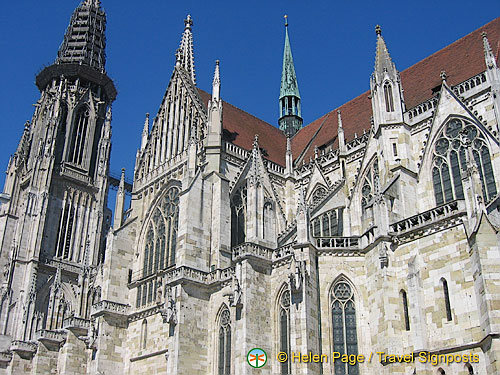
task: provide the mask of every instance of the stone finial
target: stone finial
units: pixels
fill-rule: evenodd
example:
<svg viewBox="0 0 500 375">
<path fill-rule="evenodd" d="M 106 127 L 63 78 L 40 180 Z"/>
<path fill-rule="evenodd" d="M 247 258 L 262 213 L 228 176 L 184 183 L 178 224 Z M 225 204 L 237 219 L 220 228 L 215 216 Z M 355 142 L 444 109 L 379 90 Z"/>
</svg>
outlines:
<svg viewBox="0 0 500 375">
<path fill-rule="evenodd" d="M 447 77 L 447 75 L 445 71 L 443 70 L 442 72 L 441 70 L 440 77 L 442 81 L 446 81 Z"/>
<path fill-rule="evenodd" d="M 259 139 L 259 135 L 257 134 L 255 134 L 254 138 L 253 147 L 254 149 L 259 147 L 259 143 L 258 145 Z"/>
<path fill-rule="evenodd" d="M 191 28 L 193 24 L 193 22 L 191 16 L 188 14 L 186 19 L 184 20 L 185 28 L 186 29 L 191 29 Z"/>
<path fill-rule="evenodd" d="M 285 22 L 285 27 L 289 26 L 288 25 L 288 15 L 285 14 L 284 16 Z"/>
<path fill-rule="evenodd" d="M 381 27 L 380 25 L 376 25 L 375 29 L 376 35 L 380 36 L 382 32 Z"/>
</svg>

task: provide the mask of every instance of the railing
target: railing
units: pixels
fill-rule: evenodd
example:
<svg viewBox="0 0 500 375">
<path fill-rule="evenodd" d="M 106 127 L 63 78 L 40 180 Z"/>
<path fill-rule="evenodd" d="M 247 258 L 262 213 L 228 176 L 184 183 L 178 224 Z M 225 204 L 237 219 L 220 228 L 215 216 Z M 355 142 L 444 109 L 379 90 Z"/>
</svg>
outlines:
<svg viewBox="0 0 500 375">
<path fill-rule="evenodd" d="M 123 304 L 106 300 L 102 300 L 94 305 L 92 305 L 91 311 L 91 315 L 94 315 L 106 313 L 110 313 L 122 315 L 126 315 L 129 311 L 130 305 Z"/>
<path fill-rule="evenodd" d="M 250 152 L 234 144 L 229 142 L 225 142 L 225 149 L 226 153 L 231 154 L 244 160 L 246 160 Z"/>
<path fill-rule="evenodd" d="M 272 261 L 273 255 L 273 250 L 269 248 L 252 243 L 245 242 L 232 248 L 232 256 L 233 260 L 234 260 L 248 256 L 251 256 L 267 260 Z"/>
<path fill-rule="evenodd" d="M 486 76 L 484 72 L 483 72 L 453 87 L 453 92 L 454 90 L 455 94 L 460 95 L 472 89 L 477 86 L 480 86 L 481 84 L 486 82 Z"/>
<path fill-rule="evenodd" d="M 463 200 L 457 200 L 450 202 L 419 214 L 413 216 L 390 225 L 392 232 L 397 235 L 402 233 L 407 232 L 425 225 L 431 224 L 439 220 L 447 217 L 455 213 L 457 213 L 461 211 L 460 203 Z"/>
<path fill-rule="evenodd" d="M 438 101 L 438 97 L 434 96 L 428 100 L 408 110 L 409 118 L 410 120 L 433 109 L 437 106 Z"/>
<path fill-rule="evenodd" d="M 369 132 L 368 132 L 366 133 L 365 133 L 359 137 L 358 138 L 356 134 L 354 139 L 346 143 L 346 149 L 349 150 L 361 145 L 367 143 L 369 138 Z"/>
<path fill-rule="evenodd" d="M 86 329 L 90 328 L 90 320 L 76 317 L 70 317 L 63 320 L 63 327 L 66 328 L 77 328 Z"/>
<path fill-rule="evenodd" d="M 63 331 L 56 331 L 52 330 L 42 329 L 43 330 L 36 331 L 35 336 L 36 340 L 42 340 L 61 342 L 65 340 L 67 335 L 67 333 Z"/>
<path fill-rule="evenodd" d="M 349 249 L 359 249 L 359 237 L 320 237 L 316 239 L 316 244 L 317 248 L 328 248 Z"/>
</svg>

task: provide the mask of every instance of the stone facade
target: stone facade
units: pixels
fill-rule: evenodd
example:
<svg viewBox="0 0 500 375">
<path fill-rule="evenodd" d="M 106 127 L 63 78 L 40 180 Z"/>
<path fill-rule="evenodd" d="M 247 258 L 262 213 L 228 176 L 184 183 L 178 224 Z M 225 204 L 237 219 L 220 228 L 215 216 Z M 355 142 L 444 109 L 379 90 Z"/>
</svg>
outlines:
<svg viewBox="0 0 500 375">
<path fill-rule="evenodd" d="M 111 137 L 111 104 L 117 93 L 105 70 L 105 15 L 98 0 L 86 0 L 76 9 L 55 63 L 36 76 L 41 96 L 8 167 L 0 218 L 0 374 L 177 374 L 182 375 L 255 374 L 500 374 L 500 292 L 499 205 L 500 145 L 499 140 L 500 72 L 488 38 L 500 41 L 500 18 L 491 23 L 461 40 L 480 49 L 480 64 L 472 63 L 463 80 L 451 83 L 444 71 L 425 98 L 403 88 L 425 70 L 420 64 L 400 76 L 377 27 L 376 56 L 369 95 L 371 121 L 365 122 L 354 100 L 296 132 L 288 126 L 287 135 L 221 100 L 221 72 L 217 61 L 211 96 L 195 86 L 192 21 L 188 15 L 172 75 L 156 117 L 146 116 L 132 184 L 108 176 Z M 300 118 L 300 100 L 287 30 L 280 108 L 292 108 L 288 115 Z M 324 363 L 290 360 L 281 364 L 276 358 L 278 352 L 326 355 Z M 247 352 L 257 346 L 268 353 L 268 363 L 258 371 L 247 365 Z M 366 357 L 356 367 L 332 360 L 335 352 Z M 110 184 L 118 188 L 113 224 L 106 197 Z M 454 363 L 420 361 L 430 355 L 455 355 Z M 399 362 L 378 354 L 414 355 L 415 361 Z M 455 67 L 442 51 L 432 56 Z M 125 210 L 125 194 L 131 194 L 131 208 Z M 82 26 L 92 38 L 79 39 Z"/>
</svg>

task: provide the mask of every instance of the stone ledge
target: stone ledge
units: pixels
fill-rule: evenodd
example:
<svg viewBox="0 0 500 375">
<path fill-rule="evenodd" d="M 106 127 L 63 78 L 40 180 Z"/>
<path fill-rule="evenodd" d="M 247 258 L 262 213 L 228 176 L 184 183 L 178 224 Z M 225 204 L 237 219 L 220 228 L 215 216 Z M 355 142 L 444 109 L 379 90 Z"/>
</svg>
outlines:
<svg viewBox="0 0 500 375">
<path fill-rule="evenodd" d="M 75 334 L 77 336 L 84 336 L 87 334 L 88 330 L 90 327 L 90 320 L 77 317 L 70 317 L 63 320 L 63 328 L 69 330 Z"/>
<path fill-rule="evenodd" d="M 94 317 L 105 315 L 105 314 L 110 315 L 117 317 L 125 317 L 129 314 L 130 305 L 123 304 L 106 300 L 103 300 L 93 305 L 92 304 L 91 315 Z"/>
<path fill-rule="evenodd" d="M 36 340 L 44 344 L 48 348 L 52 350 L 58 350 L 65 341 L 67 336 L 67 332 L 63 331 L 59 331 L 43 329 L 36 332 L 35 335 Z"/>
<path fill-rule="evenodd" d="M 12 352 L 8 351 L 3 351 L 5 352 L 0 352 L 0 363 L 6 364 L 10 362 L 12 358 Z"/>
</svg>

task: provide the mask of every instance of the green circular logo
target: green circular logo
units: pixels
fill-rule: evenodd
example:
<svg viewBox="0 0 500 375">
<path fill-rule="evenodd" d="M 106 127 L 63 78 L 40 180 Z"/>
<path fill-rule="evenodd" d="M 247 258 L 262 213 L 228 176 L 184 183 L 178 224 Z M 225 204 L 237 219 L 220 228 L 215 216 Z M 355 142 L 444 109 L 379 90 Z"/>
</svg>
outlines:
<svg viewBox="0 0 500 375">
<path fill-rule="evenodd" d="M 264 366 L 267 362 L 267 355 L 265 351 L 259 348 L 253 348 L 248 352 L 247 357 L 247 361 L 250 366 L 254 368 L 260 368 Z"/>
</svg>

